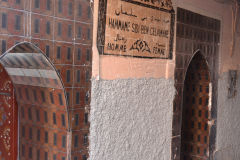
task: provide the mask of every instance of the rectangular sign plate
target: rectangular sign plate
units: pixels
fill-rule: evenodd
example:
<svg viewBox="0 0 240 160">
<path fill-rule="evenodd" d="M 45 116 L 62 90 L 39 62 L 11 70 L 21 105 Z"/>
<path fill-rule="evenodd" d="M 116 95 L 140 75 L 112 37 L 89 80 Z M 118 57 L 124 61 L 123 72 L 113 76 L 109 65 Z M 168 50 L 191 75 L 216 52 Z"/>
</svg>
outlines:
<svg viewBox="0 0 240 160">
<path fill-rule="evenodd" d="M 99 2 L 99 13 L 98 36 L 98 47 L 100 54 L 113 55 L 126 56 L 148 58 L 154 58 L 171 59 L 172 57 L 173 44 L 174 16 L 174 12 L 172 6 L 171 0 L 155 0 L 151 1 L 137 0 L 104 0 Z"/>
</svg>

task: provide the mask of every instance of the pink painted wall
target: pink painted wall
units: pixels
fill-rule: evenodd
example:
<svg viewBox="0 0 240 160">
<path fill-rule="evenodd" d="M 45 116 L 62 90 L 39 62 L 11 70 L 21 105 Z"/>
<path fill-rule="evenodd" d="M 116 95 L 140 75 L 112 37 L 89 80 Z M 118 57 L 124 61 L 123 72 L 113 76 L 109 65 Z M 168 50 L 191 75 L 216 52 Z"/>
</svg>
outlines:
<svg viewBox="0 0 240 160">
<path fill-rule="evenodd" d="M 99 55 L 96 46 L 97 27 L 98 11 L 98 0 L 96 0 L 94 8 L 95 9 L 94 16 L 93 58 L 93 72 L 92 74 L 94 78 L 100 78 L 108 80 L 118 79 L 137 78 L 173 78 L 174 74 L 175 60 L 175 45 L 174 43 L 173 59 L 171 60 L 152 59 L 130 58 L 115 56 Z M 219 72 L 222 73 L 228 71 L 228 69 L 235 69 L 240 68 L 239 64 L 240 54 L 239 52 L 240 48 L 240 43 L 239 45 L 240 37 L 238 31 L 238 38 L 236 38 L 236 45 L 234 53 L 232 57 L 230 55 L 230 51 L 232 40 L 232 14 L 231 10 L 232 6 L 229 4 L 224 4 L 218 3 L 213 0 L 173 0 L 173 4 L 176 11 L 176 7 L 180 7 L 214 18 L 218 19 L 222 21 L 222 29 L 220 47 L 220 65 Z"/>
<path fill-rule="evenodd" d="M 99 55 L 98 51 L 96 47 L 97 26 L 98 16 L 98 0 L 96 0 L 95 2 L 94 11 L 95 9 L 94 16 L 94 21 L 93 50 L 93 70 L 92 74 L 93 78 L 97 78 L 99 77 L 102 79 L 110 80 L 117 79 L 140 78 L 159 78 L 163 77 L 168 78 L 173 78 L 174 74 L 174 63 L 175 65 L 174 57 L 172 60 L 154 59 L 133 58 L 129 58 L 117 56 L 113 56 Z"/>
</svg>

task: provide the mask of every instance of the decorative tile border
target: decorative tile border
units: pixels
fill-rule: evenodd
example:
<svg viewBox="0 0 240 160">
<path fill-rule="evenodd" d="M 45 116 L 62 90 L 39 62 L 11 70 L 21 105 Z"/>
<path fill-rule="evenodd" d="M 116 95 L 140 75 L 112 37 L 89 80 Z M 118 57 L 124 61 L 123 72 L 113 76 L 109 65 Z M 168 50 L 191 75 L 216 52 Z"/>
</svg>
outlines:
<svg viewBox="0 0 240 160">
<path fill-rule="evenodd" d="M 172 143 L 172 160 L 180 160 L 181 142 L 181 131 L 182 109 L 183 95 L 184 81 L 187 69 L 190 62 L 193 56 L 199 51 L 206 59 L 209 67 L 211 79 L 212 87 L 212 98 L 211 115 L 211 119 L 214 123 L 210 129 L 210 151 L 209 155 L 211 160 L 215 148 L 216 136 L 217 112 L 217 89 L 218 83 L 217 79 L 218 75 L 218 61 L 219 57 L 218 50 L 218 45 L 220 37 L 220 21 L 209 17 L 204 16 L 181 8 L 177 8 L 177 26 L 176 57 L 175 80 L 175 85 L 177 92 L 174 102 L 173 118 Z"/>
</svg>

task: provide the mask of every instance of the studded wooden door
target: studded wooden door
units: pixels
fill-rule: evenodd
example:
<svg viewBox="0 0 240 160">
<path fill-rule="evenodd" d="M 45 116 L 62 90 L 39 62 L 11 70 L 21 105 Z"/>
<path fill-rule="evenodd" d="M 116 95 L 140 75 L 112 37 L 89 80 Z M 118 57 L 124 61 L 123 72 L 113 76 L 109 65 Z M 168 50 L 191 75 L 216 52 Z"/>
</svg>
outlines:
<svg viewBox="0 0 240 160">
<path fill-rule="evenodd" d="M 18 109 L 17 104 L 15 99 L 13 85 L 10 79 L 10 78 L 1 65 L 0 68 L 0 160 L 16 160 L 17 158 L 17 145 L 18 145 L 17 141 L 18 135 Z"/>
<path fill-rule="evenodd" d="M 195 55 L 190 64 L 187 72 L 184 87 L 185 85 L 184 91 L 183 112 L 182 129 L 181 152 L 181 160 L 207 160 L 209 156 L 209 128 L 208 124 L 209 116 L 209 93 L 210 77 L 208 67 L 204 58 L 200 54 Z"/>
</svg>

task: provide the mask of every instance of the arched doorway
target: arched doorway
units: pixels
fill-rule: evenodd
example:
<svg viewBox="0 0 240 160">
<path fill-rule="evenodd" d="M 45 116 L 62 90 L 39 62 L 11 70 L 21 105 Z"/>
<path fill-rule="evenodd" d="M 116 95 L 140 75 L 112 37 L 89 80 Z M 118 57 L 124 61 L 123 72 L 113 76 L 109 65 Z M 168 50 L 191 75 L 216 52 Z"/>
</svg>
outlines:
<svg viewBox="0 0 240 160">
<path fill-rule="evenodd" d="M 51 159 L 55 160 L 60 159 L 70 159 L 71 144 L 70 142 L 71 136 L 68 111 L 63 84 L 53 65 L 51 63 L 37 47 L 32 44 L 27 42 L 23 42 L 13 47 L 0 57 L 0 140 L 0 160 L 10 160 L 25 159 L 44 160 Z"/>
<path fill-rule="evenodd" d="M 181 147 L 181 160 L 207 160 L 209 157 L 209 127 L 208 123 L 210 114 L 210 99 L 210 93 L 211 89 L 210 84 L 210 75 L 208 66 L 204 57 L 198 51 L 193 58 L 188 68 L 184 84 L 184 88 L 183 107 L 182 114 Z"/>
</svg>

